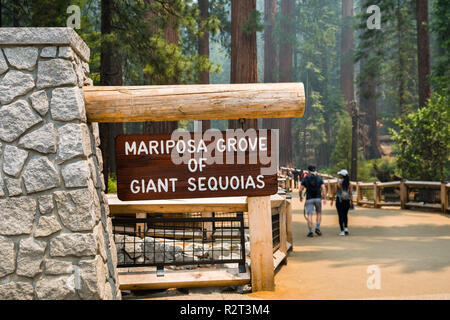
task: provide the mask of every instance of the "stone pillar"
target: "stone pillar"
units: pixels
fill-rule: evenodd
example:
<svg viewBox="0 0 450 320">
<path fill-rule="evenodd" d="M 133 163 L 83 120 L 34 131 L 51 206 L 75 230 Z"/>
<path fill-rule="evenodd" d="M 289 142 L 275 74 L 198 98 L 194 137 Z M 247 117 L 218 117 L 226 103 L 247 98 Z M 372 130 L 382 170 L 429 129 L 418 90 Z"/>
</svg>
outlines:
<svg viewBox="0 0 450 320">
<path fill-rule="evenodd" d="M 102 173 L 102 157 L 99 147 L 100 141 L 97 123 L 87 123 L 82 89 L 82 85 L 91 85 L 93 81 L 89 77 L 89 49 L 75 31 L 69 28 L 0 28 L 0 299 L 121 299 L 116 266 L 117 259 L 108 204 L 105 196 Z"/>
</svg>

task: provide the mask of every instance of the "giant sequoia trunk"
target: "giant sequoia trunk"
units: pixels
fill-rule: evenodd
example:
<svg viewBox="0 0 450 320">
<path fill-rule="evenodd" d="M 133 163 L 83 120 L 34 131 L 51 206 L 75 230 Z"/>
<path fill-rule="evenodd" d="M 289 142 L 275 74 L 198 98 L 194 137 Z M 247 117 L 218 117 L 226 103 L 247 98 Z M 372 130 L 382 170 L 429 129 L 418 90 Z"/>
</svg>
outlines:
<svg viewBox="0 0 450 320">
<path fill-rule="evenodd" d="M 419 107 L 425 107 L 427 100 L 431 94 L 431 87 L 429 82 L 430 70 L 430 47 L 429 43 L 428 22 L 428 0 L 416 0 L 417 20 L 417 32 L 418 54 L 418 66 L 419 88 Z"/>
<path fill-rule="evenodd" d="M 367 141 L 364 145 L 364 155 L 366 159 L 373 159 L 380 158 L 382 154 L 380 143 L 378 136 L 377 127 L 376 90 L 375 70 L 367 70 L 366 60 L 363 58 L 360 62 L 360 73 L 366 74 L 365 78 L 360 81 L 360 85 L 361 85 L 359 94 L 361 111 L 364 115 L 364 124 L 367 129 Z"/>
<path fill-rule="evenodd" d="M 281 31 L 279 61 L 279 82 L 292 82 L 293 50 L 292 42 L 290 38 L 294 33 L 292 17 L 294 10 L 294 0 L 282 0 L 281 5 Z M 280 130 L 280 140 L 279 144 L 280 148 L 280 165 L 292 167 L 292 143 L 291 122 L 291 118 L 282 118 L 280 119 L 276 119 L 276 126 L 274 126 Z"/>
<path fill-rule="evenodd" d="M 245 33 L 242 28 L 245 22 L 248 21 L 252 11 L 256 10 L 256 0 L 231 0 L 231 22 L 232 26 L 231 37 L 231 72 L 230 83 L 257 83 L 257 51 L 256 32 Z M 245 130 L 249 128 L 258 128 L 258 124 L 257 119 L 245 119 L 242 123 L 238 120 L 228 120 L 228 128 L 242 128 Z"/>
<path fill-rule="evenodd" d="M 354 100 L 354 87 L 353 83 L 354 77 L 353 50 L 354 34 L 352 26 L 353 8 L 353 0 L 342 0 L 342 17 L 343 23 L 341 35 L 341 89 L 345 105 L 348 111 L 351 112 L 351 107 L 350 103 Z"/>
<path fill-rule="evenodd" d="M 277 82 L 277 72 L 276 68 L 277 64 L 277 55 L 275 39 L 274 34 L 275 21 L 275 17 L 277 10 L 277 0 L 265 0 L 264 5 L 264 12 L 265 10 L 264 19 L 265 26 L 264 35 L 264 83 L 272 83 Z M 274 129 L 275 119 L 263 119 L 263 128 L 268 129 Z"/>
<path fill-rule="evenodd" d="M 209 58 L 209 32 L 204 30 L 203 36 L 199 38 L 198 43 L 198 55 L 205 56 Z M 201 20 L 203 21 L 209 18 L 209 0 L 198 0 L 199 7 Z M 209 75 L 209 71 L 204 71 L 200 73 L 199 82 L 201 84 L 209 84 L 210 82 Z M 210 120 L 202 120 L 202 130 L 204 131 L 210 128 L 211 124 Z"/>
<path fill-rule="evenodd" d="M 100 77 L 101 85 L 108 86 L 122 86 L 122 70 L 121 59 L 116 50 L 114 50 L 114 46 L 108 43 L 103 43 L 102 46 L 101 56 Z M 103 170 L 106 188 L 108 185 L 107 181 L 110 174 L 115 172 L 115 151 L 114 140 L 115 136 L 123 133 L 123 124 L 119 123 L 115 124 L 100 123 L 100 129 L 101 143 L 100 147 L 104 157 Z M 106 35 L 112 33 L 113 0 L 101 0 L 101 7 L 102 16 L 101 23 L 101 29 L 102 35 Z"/>
<path fill-rule="evenodd" d="M 165 121 L 163 122 L 145 122 L 143 128 L 144 126 L 144 133 L 152 134 L 159 133 L 170 133 L 177 129 L 178 125 L 177 121 Z M 163 31 L 164 37 L 168 43 L 178 43 L 178 29 L 174 26 L 175 16 L 171 16 L 168 21 L 167 26 Z M 155 24 L 154 19 L 155 13 L 149 10 L 146 15 L 146 16 L 150 25 L 150 27 L 155 34 L 158 30 L 158 26 Z M 173 79 L 165 83 L 156 83 L 159 84 L 176 84 L 178 79 Z M 148 75 L 146 80 L 148 84 L 156 84 L 152 82 L 151 75 Z M 151 3 L 157 0 L 145 0 Z"/>
</svg>

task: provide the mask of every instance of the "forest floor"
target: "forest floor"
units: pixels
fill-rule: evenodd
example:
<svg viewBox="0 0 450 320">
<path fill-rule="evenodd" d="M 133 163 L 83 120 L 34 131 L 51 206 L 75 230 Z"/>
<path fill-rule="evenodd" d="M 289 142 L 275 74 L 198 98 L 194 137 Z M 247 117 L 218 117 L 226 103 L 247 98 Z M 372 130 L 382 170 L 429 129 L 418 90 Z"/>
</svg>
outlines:
<svg viewBox="0 0 450 320">
<path fill-rule="evenodd" d="M 167 291 L 156 295 L 135 297 L 134 299 L 295 299 L 450 299 L 450 216 L 434 212 L 388 209 L 357 208 L 349 213 L 349 236 L 345 237 L 338 236 L 339 230 L 336 210 L 328 204 L 325 206 L 321 229 L 323 233 L 322 237 L 306 238 L 307 229 L 303 214 L 303 205 L 298 198 L 298 192 L 293 192 L 293 223 L 294 249 L 289 254 L 287 265 L 282 265 L 277 271 L 275 278 L 276 288 L 274 292 L 257 292 L 245 295 L 225 293 L 209 288 L 191 289 L 184 294 L 176 291 L 169 295 Z M 380 289 L 368 289 L 367 281 L 373 274 L 368 272 L 368 266 L 377 266 L 380 276 Z"/>
</svg>

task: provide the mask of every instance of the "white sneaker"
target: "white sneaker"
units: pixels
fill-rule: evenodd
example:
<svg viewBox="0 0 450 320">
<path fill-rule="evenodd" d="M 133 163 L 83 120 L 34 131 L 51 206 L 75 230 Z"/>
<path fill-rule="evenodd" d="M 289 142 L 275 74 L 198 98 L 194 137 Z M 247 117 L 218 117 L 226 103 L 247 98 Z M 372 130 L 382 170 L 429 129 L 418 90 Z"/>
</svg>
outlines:
<svg viewBox="0 0 450 320">
<path fill-rule="evenodd" d="M 343 231 L 338 235 L 341 236 L 345 236 L 345 231 Z"/>
</svg>

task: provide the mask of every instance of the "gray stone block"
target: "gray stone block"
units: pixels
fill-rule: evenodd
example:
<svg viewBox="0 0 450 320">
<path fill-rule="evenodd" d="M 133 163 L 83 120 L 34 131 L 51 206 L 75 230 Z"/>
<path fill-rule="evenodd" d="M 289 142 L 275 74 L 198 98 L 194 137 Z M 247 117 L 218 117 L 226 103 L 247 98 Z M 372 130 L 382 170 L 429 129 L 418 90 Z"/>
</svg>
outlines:
<svg viewBox="0 0 450 320">
<path fill-rule="evenodd" d="M 65 186 L 69 188 L 74 187 L 88 187 L 88 181 L 90 177 L 90 169 L 88 163 L 88 161 L 84 160 L 79 160 L 72 163 L 66 164 L 62 167 L 61 171 L 65 185 Z"/>
<path fill-rule="evenodd" d="M 63 225 L 71 231 L 86 231 L 91 230 L 94 228 L 96 217 L 95 207 L 91 190 L 87 189 L 74 190 L 76 191 L 66 192 L 59 191 L 54 193 L 57 211 Z"/>
<path fill-rule="evenodd" d="M 53 46 L 49 46 L 51 47 L 44 47 L 41 51 L 41 52 L 40 56 L 44 58 L 55 58 L 57 53 L 57 47 Z"/>
<path fill-rule="evenodd" d="M 0 278 L 1 278 L 5 276 L 14 272 L 15 268 L 15 258 L 16 256 L 14 248 L 14 242 L 6 237 L 0 236 Z"/>
<path fill-rule="evenodd" d="M 32 284 L 28 282 L 20 281 L 15 282 L 10 282 L 6 284 L 0 285 L 0 300 L 32 300 L 34 297 L 34 290 Z"/>
<path fill-rule="evenodd" d="M 4 52 L 8 61 L 12 67 L 22 70 L 26 70 L 30 71 L 34 69 L 37 60 L 38 54 L 38 48 L 34 47 L 12 47 L 10 48 L 4 48 Z"/>
<path fill-rule="evenodd" d="M 6 184 L 8 191 L 8 195 L 11 197 L 21 195 L 23 191 L 22 192 L 21 183 L 21 179 L 7 178 L 5 178 Z"/>
<path fill-rule="evenodd" d="M 57 236 L 51 239 L 50 244 L 50 257 L 57 257 L 76 256 L 80 257 L 87 256 L 93 256 L 96 254 L 97 244 L 93 233 L 65 233 Z"/>
<path fill-rule="evenodd" d="M 44 277 L 37 281 L 36 286 L 36 295 L 39 300 L 72 300 L 76 298 L 75 291 L 75 279 L 73 274 L 69 276 L 49 277 Z"/>
<path fill-rule="evenodd" d="M 63 229 L 62 228 L 55 216 L 51 215 L 53 216 L 42 216 L 39 218 L 39 222 L 34 233 L 35 238 L 36 237 L 46 237 L 59 231 Z"/>
<path fill-rule="evenodd" d="M 32 231 L 36 210 L 36 200 L 28 197 L 21 197 L 17 198 L 11 198 L 0 200 L 0 235 L 13 235 L 30 234 Z"/>
<path fill-rule="evenodd" d="M 39 210 L 42 215 L 48 214 L 52 212 L 54 208 L 53 197 L 52 195 L 46 195 L 38 198 L 38 200 Z"/>
<path fill-rule="evenodd" d="M 8 174 L 14 177 L 18 177 L 23 167 L 28 156 L 28 152 L 26 151 L 11 145 L 6 145 L 4 154 L 3 159 L 3 171 Z"/>
<path fill-rule="evenodd" d="M 56 275 L 71 274 L 75 271 L 74 270 L 72 262 L 53 259 L 49 260 L 45 260 L 45 274 L 52 275 Z"/>
<path fill-rule="evenodd" d="M 19 251 L 17 261 L 17 269 L 16 271 L 17 275 L 33 278 L 37 274 L 41 272 L 41 264 L 43 260 L 45 251 L 47 244 L 45 241 L 41 241 L 30 238 L 20 240 Z"/>
<path fill-rule="evenodd" d="M 72 66 L 71 62 L 64 59 L 51 59 L 53 60 L 38 61 L 38 68 L 36 88 L 40 89 L 59 86 L 66 85 L 77 85 L 77 79 L 75 71 Z"/>
<path fill-rule="evenodd" d="M 52 91 L 52 96 L 50 104 L 50 110 L 53 120 L 65 121 L 78 120 L 86 121 L 85 111 L 84 106 L 84 99 L 82 93 L 78 87 L 66 87 L 62 88 L 57 88 Z"/>
<path fill-rule="evenodd" d="M 3 78 L 0 82 L 0 104 L 6 104 L 12 102 L 15 98 L 23 95 L 29 92 L 35 87 L 35 83 L 32 75 L 30 74 L 15 70 L 10 70 Z"/>
<path fill-rule="evenodd" d="M 56 153 L 56 131 L 52 123 L 49 123 L 23 136 L 19 141 L 19 146 L 27 149 L 31 149 L 45 154 Z"/>
<path fill-rule="evenodd" d="M 8 105 L 6 105 L 0 108 L 0 139 L 8 142 L 12 142 L 16 139 L 31 127 L 41 122 L 42 122 L 42 118 L 33 112 L 31 107 L 29 105 L 25 100 L 20 100 Z"/>
<path fill-rule="evenodd" d="M 41 116 L 45 116 L 47 113 L 49 108 L 49 104 L 47 95 L 45 91 L 41 90 L 42 91 L 33 92 L 35 93 L 31 94 L 30 98 L 32 105 L 32 106 Z"/>
<path fill-rule="evenodd" d="M 78 156 L 82 156 L 86 157 L 91 154 L 91 149 L 88 128 L 86 124 L 76 124 L 70 123 L 63 126 L 58 129 L 58 142 L 57 161 L 60 163 L 71 159 Z"/>
<path fill-rule="evenodd" d="M 26 167 L 23 174 L 23 178 L 25 185 L 26 190 L 29 194 L 47 190 L 60 186 L 60 177 L 58 172 L 52 163 L 45 157 L 35 157 L 30 160 Z"/>
</svg>

